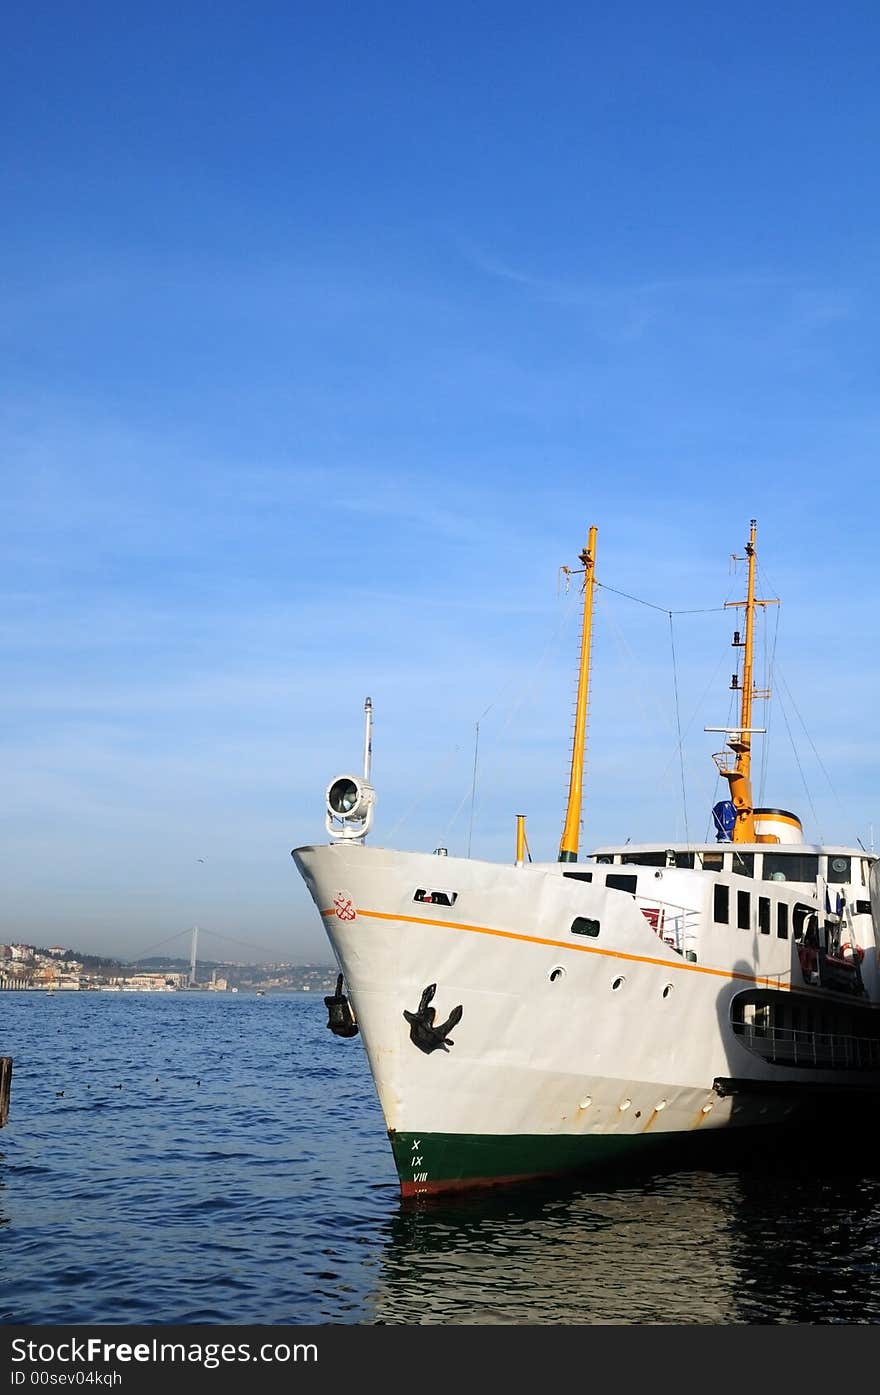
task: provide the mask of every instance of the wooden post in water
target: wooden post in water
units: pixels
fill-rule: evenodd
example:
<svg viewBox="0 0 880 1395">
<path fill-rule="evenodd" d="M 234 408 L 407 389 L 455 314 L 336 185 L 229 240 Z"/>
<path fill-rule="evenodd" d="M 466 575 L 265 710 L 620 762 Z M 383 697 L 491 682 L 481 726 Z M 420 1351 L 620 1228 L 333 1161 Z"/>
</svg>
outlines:
<svg viewBox="0 0 880 1395">
<path fill-rule="evenodd" d="M 9 1110 L 13 1061 L 11 1057 L 3 1056 L 0 1060 L 0 1129 L 6 1124 L 8 1118 Z"/>
</svg>

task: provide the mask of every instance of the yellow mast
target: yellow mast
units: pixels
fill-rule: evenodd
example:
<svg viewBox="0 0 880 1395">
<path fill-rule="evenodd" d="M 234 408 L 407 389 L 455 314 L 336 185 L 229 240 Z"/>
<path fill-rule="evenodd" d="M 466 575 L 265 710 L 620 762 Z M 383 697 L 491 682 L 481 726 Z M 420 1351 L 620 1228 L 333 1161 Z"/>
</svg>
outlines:
<svg viewBox="0 0 880 1395">
<path fill-rule="evenodd" d="M 584 595 L 580 663 L 567 811 L 558 858 L 560 862 L 577 861 L 582 803 L 583 772 L 589 677 L 594 578 L 597 529 L 593 525 L 589 531 L 587 547 L 578 555 L 584 570 Z"/>
<path fill-rule="evenodd" d="M 732 770 L 724 764 L 719 766 L 719 773 L 729 781 L 730 796 L 736 815 L 731 841 L 738 843 L 753 843 L 767 840 L 756 834 L 751 779 L 751 764 L 752 706 L 754 698 L 767 698 L 770 691 L 754 689 L 753 681 L 754 616 L 756 607 L 777 604 L 776 600 L 764 600 L 755 598 L 756 547 L 756 519 L 750 520 L 750 538 L 746 548 L 748 563 L 747 597 L 745 601 L 725 602 L 726 608 L 745 606 L 745 637 L 742 642 L 737 631 L 733 643 L 744 650 L 741 686 L 740 727 L 731 733 L 727 745 L 736 757 Z M 737 675 L 733 674 L 732 687 L 737 687 Z"/>
</svg>

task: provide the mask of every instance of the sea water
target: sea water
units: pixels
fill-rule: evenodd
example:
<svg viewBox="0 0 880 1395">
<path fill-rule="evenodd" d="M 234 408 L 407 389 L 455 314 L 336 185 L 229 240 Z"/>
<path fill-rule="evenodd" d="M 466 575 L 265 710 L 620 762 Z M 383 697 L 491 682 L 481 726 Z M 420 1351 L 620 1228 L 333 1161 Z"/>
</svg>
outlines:
<svg viewBox="0 0 880 1395">
<path fill-rule="evenodd" d="M 361 1041 L 334 1037 L 319 994 L 30 992 L 0 992 L 0 1053 L 14 1058 L 10 1118 L 0 1135 L 0 1322 L 7 1324 L 281 1324 L 859 1324 L 880 1322 L 880 1164 L 866 1146 L 804 1151 L 785 1159 L 758 1144 L 746 1159 L 588 1185 L 582 1181 L 420 1202 L 403 1202 Z"/>
</svg>

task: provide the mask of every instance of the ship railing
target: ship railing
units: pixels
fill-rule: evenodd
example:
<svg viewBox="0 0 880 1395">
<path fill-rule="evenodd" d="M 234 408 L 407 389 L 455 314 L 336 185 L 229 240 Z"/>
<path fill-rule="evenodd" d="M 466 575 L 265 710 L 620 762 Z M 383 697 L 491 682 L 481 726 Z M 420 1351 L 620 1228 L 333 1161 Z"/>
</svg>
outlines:
<svg viewBox="0 0 880 1395">
<path fill-rule="evenodd" d="M 697 956 L 698 931 L 701 919 L 701 912 L 692 908 L 637 894 L 634 899 L 641 913 L 658 936 L 667 946 L 692 962 L 696 962 Z"/>
<path fill-rule="evenodd" d="M 746 1045 L 774 1063 L 835 1069 L 880 1067 L 880 1039 L 833 1032 L 812 1032 L 807 1030 L 764 1026 L 760 1023 L 739 1023 L 734 1026 L 735 1033 L 744 1039 Z"/>
</svg>

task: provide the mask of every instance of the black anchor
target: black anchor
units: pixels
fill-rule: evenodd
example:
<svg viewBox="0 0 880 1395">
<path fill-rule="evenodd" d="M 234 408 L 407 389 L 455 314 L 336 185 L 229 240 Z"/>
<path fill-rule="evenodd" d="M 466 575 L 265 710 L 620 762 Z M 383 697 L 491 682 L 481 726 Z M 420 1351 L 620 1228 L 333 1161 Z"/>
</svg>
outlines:
<svg viewBox="0 0 880 1395">
<path fill-rule="evenodd" d="M 461 1005 L 454 1007 L 444 1023 L 434 1026 L 435 1009 L 429 1005 L 435 994 L 437 985 L 431 983 L 422 993 L 418 1010 L 414 1013 L 404 1010 L 403 1015 L 410 1024 L 410 1039 L 422 1052 L 429 1053 L 439 1048 L 446 1051 L 455 1043 L 446 1035 L 461 1019 L 464 1010 Z"/>
<path fill-rule="evenodd" d="M 334 1034 L 343 1037 L 352 1037 L 357 1034 L 359 1029 L 355 1021 L 348 998 L 342 991 L 343 975 L 339 974 L 337 980 L 335 995 L 324 996 L 325 1005 L 328 1009 L 329 1016 L 327 1026 Z"/>
</svg>

